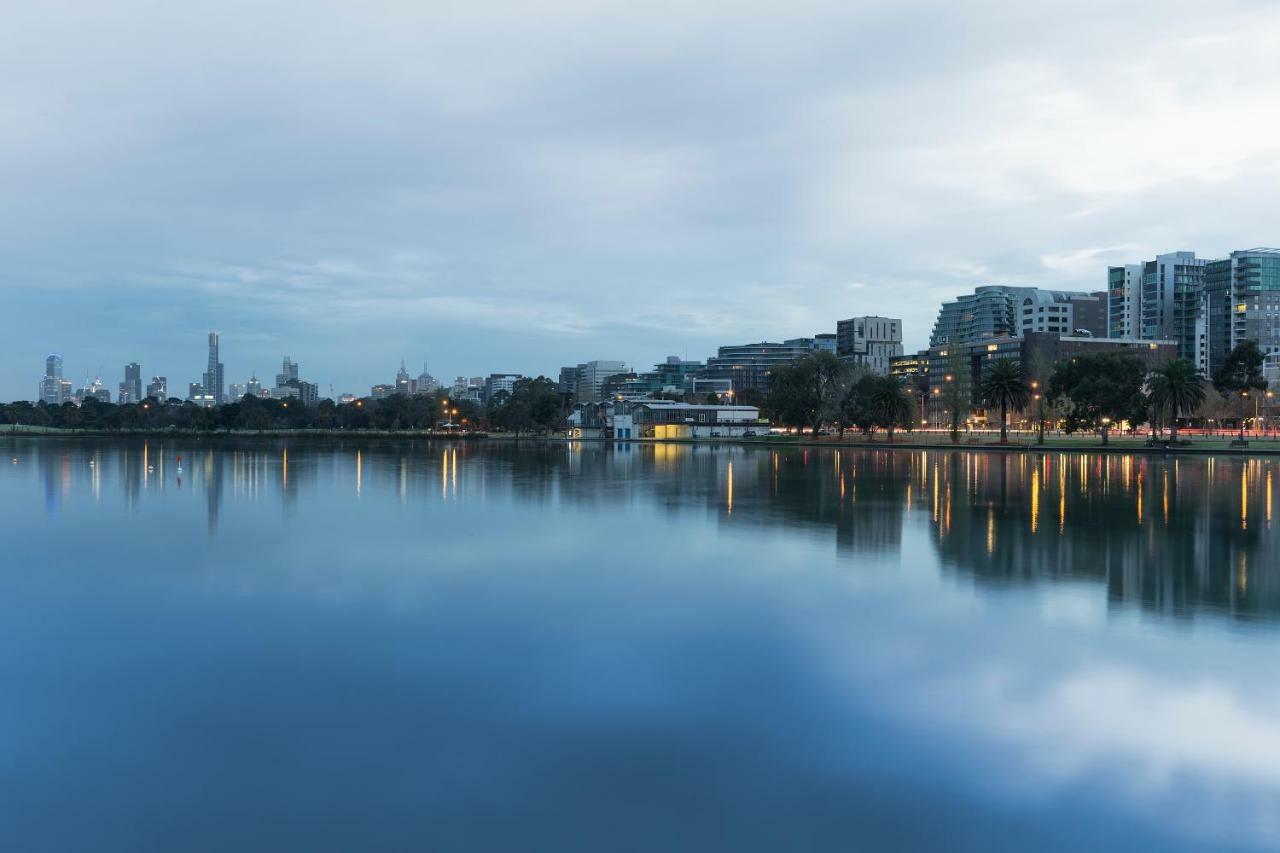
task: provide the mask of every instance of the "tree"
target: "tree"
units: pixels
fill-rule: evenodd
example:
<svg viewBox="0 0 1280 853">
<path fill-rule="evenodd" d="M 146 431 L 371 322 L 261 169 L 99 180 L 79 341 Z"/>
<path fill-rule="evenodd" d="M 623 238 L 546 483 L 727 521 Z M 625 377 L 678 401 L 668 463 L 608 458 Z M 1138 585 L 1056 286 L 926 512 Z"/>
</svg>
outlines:
<svg viewBox="0 0 1280 853">
<path fill-rule="evenodd" d="M 1021 410 L 1027 405 L 1032 393 L 1020 364 L 1011 359 L 992 359 L 983 374 L 979 388 L 979 394 L 984 406 L 990 408 L 999 407 L 1001 415 L 1001 425 L 1000 444 L 1007 444 L 1008 440 L 1007 426 L 1009 408 Z"/>
<path fill-rule="evenodd" d="M 892 444 L 894 431 L 897 425 L 910 422 L 912 414 L 911 402 L 897 377 L 891 376 L 874 376 L 868 386 L 869 396 L 869 407 L 876 424 L 886 429 L 888 442 Z"/>
<path fill-rule="evenodd" d="M 1223 364 L 1213 376 L 1213 386 L 1226 397 L 1238 393 L 1240 402 L 1239 435 L 1238 441 L 1244 443 L 1245 403 L 1251 391 L 1259 392 L 1265 390 L 1268 384 L 1262 373 L 1262 368 L 1264 357 L 1255 340 L 1246 340 L 1234 347 Z"/>
<path fill-rule="evenodd" d="M 1111 424 L 1126 420 L 1141 422 L 1144 417 L 1146 399 L 1143 390 L 1146 378 L 1145 364 L 1135 356 L 1125 353 L 1094 353 L 1078 355 L 1057 365 L 1050 378 L 1048 394 L 1051 401 L 1069 403 L 1065 417 L 1068 433 L 1082 428 L 1099 431 L 1103 445 L 1108 444 Z"/>
<path fill-rule="evenodd" d="M 1048 373 L 1042 351 L 1038 348 L 1032 348 L 1029 358 L 1029 364 L 1024 365 L 1036 410 L 1036 432 L 1038 445 L 1044 445 L 1044 428 L 1045 422 L 1044 399 Z"/>
<path fill-rule="evenodd" d="M 770 377 L 769 406 L 775 416 L 784 424 L 801 428 L 808 425 L 816 435 L 823 421 L 834 415 L 842 395 L 849 367 L 830 352 L 821 351 L 797 359 L 772 372 Z"/>
<path fill-rule="evenodd" d="M 872 409 L 871 399 L 876 377 L 864 368 L 853 370 L 845 386 L 836 408 L 835 416 L 841 437 L 848 427 L 855 426 L 867 434 L 875 425 L 875 419 Z"/>
<path fill-rule="evenodd" d="M 1187 359 L 1175 358 L 1152 371 L 1148 381 L 1152 402 L 1157 411 L 1168 410 L 1170 441 L 1177 443 L 1177 420 L 1181 413 L 1194 411 L 1205 401 L 1206 393 L 1204 382 L 1194 364 Z"/>
<path fill-rule="evenodd" d="M 941 403 L 949 413 L 950 437 L 953 444 L 959 442 L 959 428 L 966 412 L 972 406 L 971 382 L 970 369 L 962 353 L 953 346 L 948 357 L 947 368 L 941 388 Z"/>
</svg>

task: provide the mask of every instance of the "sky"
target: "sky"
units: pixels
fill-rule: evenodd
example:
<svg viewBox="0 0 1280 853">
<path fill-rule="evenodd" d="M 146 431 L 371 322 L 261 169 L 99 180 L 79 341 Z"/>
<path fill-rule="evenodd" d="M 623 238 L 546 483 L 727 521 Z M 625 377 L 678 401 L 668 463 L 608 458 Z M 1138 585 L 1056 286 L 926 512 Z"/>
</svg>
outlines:
<svg viewBox="0 0 1280 853">
<path fill-rule="evenodd" d="M 1280 5 L 1268 2 L 855 2 L 627 3 L 541 0 L 527 3 L 76 2 L 8 3 L 0 49 L 0 399 L 32 399 L 48 352 L 62 353 L 72 382 L 100 373 L 113 392 L 130 360 L 182 391 L 204 371 L 206 332 L 219 330 L 228 383 L 275 375 L 286 353 L 324 393 L 360 392 L 392 379 L 401 359 L 442 379 L 507 371 L 535 375 L 591 359 L 621 359 L 641 370 L 670 354 L 702 359 L 724 345 L 833 332 L 838 319 L 867 313 L 902 317 L 907 351 L 925 345 L 940 301 L 989 282 L 1100 290 L 1108 266 L 1183 248 L 1207 257 L 1280 242 Z"/>
</svg>

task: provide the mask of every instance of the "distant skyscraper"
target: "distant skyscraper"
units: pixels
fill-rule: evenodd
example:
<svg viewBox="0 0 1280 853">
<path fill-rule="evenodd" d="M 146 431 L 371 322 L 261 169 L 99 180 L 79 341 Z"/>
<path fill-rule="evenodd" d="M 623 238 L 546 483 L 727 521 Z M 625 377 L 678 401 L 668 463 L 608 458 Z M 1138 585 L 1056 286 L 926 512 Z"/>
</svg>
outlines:
<svg viewBox="0 0 1280 853">
<path fill-rule="evenodd" d="M 208 337 L 208 358 L 207 369 L 204 374 L 202 386 L 207 396 L 212 398 L 216 405 L 224 402 L 224 366 L 220 360 L 219 341 L 219 336 L 217 332 L 209 332 Z"/>
<path fill-rule="evenodd" d="M 407 395 L 411 394 L 414 389 L 413 383 L 402 359 L 400 367 L 396 375 L 395 383 L 395 389 L 396 393 Z"/>
<path fill-rule="evenodd" d="M 423 372 L 417 377 L 415 392 L 419 394 L 431 394 L 440 388 L 440 383 L 430 375 L 424 362 Z"/>
<path fill-rule="evenodd" d="M 141 369 L 139 363 L 130 363 L 125 366 L 124 373 L 125 377 L 124 382 L 120 384 L 118 402 L 123 403 L 136 403 L 141 401 L 143 389 L 141 379 Z"/>
<path fill-rule="evenodd" d="M 256 378 L 256 374 L 255 372 L 246 385 L 246 392 L 250 395 L 257 397 L 262 396 L 262 387 L 261 382 Z"/>
<path fill-rule="evenodd" d="M 242 383 L 232 383 L 229 387 L 229 396 L 231 401 L 234 402 L 238 401 L 246 395 L 246 385 Z"/>
<path fill-rule="evenodd" d="M 57 354 L 50 354 L 46 360 L 46 371 L 39 387 L 39 399 L 43 402 L 50 405 L 59 405 L 68 400 L 69 383 L 65 383 L 63 379 L 63 358 Z"/>
<path fill-rule="evenodd" d="M 160 402 L 165 402 L 167 399 L 167 378 L 163 376 L 153 376 L 151 382 L 146 389 L 146 396 L 149 398 L 154 398 Z"/>
<path fill-rule="evenodd" d="M 299 379 L 299 368 L 297 363 L 293 362 L 290 357 L 286 355 L 283 359 L 281 373 L 276 376 L 276 387 L 286 386 L 290 381 Z"/>
</svg>

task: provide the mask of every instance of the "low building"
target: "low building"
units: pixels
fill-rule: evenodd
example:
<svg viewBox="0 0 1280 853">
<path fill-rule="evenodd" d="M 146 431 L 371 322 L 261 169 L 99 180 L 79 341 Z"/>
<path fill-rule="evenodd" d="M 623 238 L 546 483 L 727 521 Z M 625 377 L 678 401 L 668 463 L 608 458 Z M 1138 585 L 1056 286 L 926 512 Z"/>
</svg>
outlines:
<svg viewBox="0 0 1280 853">
<path fill-rule="evenodd" d="M 747 437 L 768 432 L 768 424 L 761 421 L 758 408 L 753 406 L 693 404 L 675 401 L 646 399 L 624 400 L 578 403 L 569 419 L 570 436 L 577 438 L 613 438 L 621 440 L 644 438 L 670 439 L 677 438 L 718 438 Z"/>
<path fill-rule="evenodd" d="M 750 436 L 767 432 L 769 425 L 761 422 L 758 408 L 754 406 L 707 404 L 694 404 L 661 400 L 643 400 L 621 403 L 615 407 L 615 419 L 618 414 L 627 416 L 625 427 L 634 432 L 634 437 L 666 439 L 673 438 L 725 438 Z"/>
</svg>

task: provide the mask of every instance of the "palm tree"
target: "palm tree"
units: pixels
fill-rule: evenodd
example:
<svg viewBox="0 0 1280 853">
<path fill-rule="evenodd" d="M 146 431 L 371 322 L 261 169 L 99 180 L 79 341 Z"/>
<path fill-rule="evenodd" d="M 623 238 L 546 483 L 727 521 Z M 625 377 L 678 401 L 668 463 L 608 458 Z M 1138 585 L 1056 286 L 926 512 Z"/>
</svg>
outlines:
<svg viewBox="0 0 1280 853">
<path fill-rule="evenodd" d="M 984 406 L 990 408 L 999 407 L 1001 412 L 1001 444 L 1007 444 L 1007 417 L 1009 408 L 1018 409 L 1025 408 L 1031 397 L 1031 389 L 1025 378 L 1021 365 L 1010 359 L 996 359 L 991 362 L 984 373 L 979 387 L 980 397 Z"/>
<path fill-rule="evenodd" d="M 912 406 L 898 378 L 893 376 L 880 376 L 875 378 L 868 390 L 869 406 L 876 422 L 886 428 L 888 442 L 892 443 L 894 429 L 897 424 L 908 422 L 912 415 Z"/>
<path fill-rule="evenodd" d="M 1186 359 L 1176 358 L 1155 369 L 1149 379 L 1151 397 L 1158 411 L 1168 409 L 1170 441 L 1177 444 L 1177 419 L 1181 411 L 1191 411 L 1199 407 L 1206 398 L 1204 382 L 1194 364 Z"/>
</svg>

